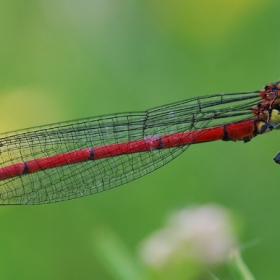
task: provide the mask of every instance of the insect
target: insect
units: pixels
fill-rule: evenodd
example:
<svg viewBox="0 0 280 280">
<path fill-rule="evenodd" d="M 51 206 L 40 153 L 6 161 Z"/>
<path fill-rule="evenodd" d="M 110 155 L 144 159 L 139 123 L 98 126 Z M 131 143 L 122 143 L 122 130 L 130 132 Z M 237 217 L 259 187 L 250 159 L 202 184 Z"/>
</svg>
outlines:
<svg viewBox="0 0 280 280">
<path fill-rule="evenodd" d="M 280 82 L 268 84 L 263 90 L 247 92 L 222 94 L 198 97 L 140 112 L 111 115 L 91 118 L 39 127 L 7 133 L 0 135 L 0 204 L 5 205 L 28 204 L 40 204 L 63 201 L 93 194 L 113 188 L 141 177 L 155 170 L 169 162 L 187 149 L 192 144 L 218 140 L 231 141 L 241 140 L 247 142 L 256 136 L 272 130 L 280 124 Z M 280 163 L 280 152 L 275 158 L 275 162 Z"/>
</svg>

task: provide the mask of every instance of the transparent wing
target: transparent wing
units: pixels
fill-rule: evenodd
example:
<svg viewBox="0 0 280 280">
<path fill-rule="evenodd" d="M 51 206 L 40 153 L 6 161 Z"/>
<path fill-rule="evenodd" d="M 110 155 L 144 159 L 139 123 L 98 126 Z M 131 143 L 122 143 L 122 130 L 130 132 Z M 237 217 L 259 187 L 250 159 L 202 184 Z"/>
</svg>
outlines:
<svg viewBox="0 0 280 280">
<path fill-rule="evenodd" d="M 195 130 L 246 119 L 254 117 L 250 109 L 261 101 L 259 95 L 257 91 L 245 93 L 222 94 L 192 99 L 156 108 L 143 112 L 115 115 L 86 119 L 23 130 L 0 135 L 0 157 L 1 161 L 0 168 L 12 164 L 86 148 L 125 142 L 156 136 L 162 136 L 175 133 Z M 177 147 L 129 154 L 61 166 L 1 180 L 0 185 L 0 204 L 38 204 L 62 201 L 90 195 L 119 186 L 143 176 L 151 172 L 169 162 L 187 149 L 189 145 Z"/>
</svg>

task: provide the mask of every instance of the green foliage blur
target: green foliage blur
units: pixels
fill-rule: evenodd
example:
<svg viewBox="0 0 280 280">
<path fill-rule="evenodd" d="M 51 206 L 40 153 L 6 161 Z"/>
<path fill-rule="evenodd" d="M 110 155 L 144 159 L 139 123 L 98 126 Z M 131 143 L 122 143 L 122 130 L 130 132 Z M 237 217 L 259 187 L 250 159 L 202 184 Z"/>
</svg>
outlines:
<svg viewBox="0 0 280 280">
<path fill-rule="evenodd" d="M 275 0 L 224 1 L 220 0 L 183 1 L 151 0 L 142 1 L 78 0 L 0 0 L 0 132 L 86 117 L 128 111 L 138 111 L 196 96 L 225 92 L 236 92 L 262 89 L 265 84 L 279 80 L 280 74 L 279 68 L 280 22 L 279 18 L 280 2 Z M 116 189 L 93 196 L 52 205 L 5 207 L 0 208 L 0 261 L 1 279 L 68 279 L 113 279 L 100 262 L 92 245 L 92 233 L 105 226 L 111 228 L 133 251 L 141 239 L 160 226 L 167 213 L 190 204 L 216 203 L 231 209 L 244 219 L 236 226 L 240 229 L 242 257 L 257 279 L 279 279 L 280 272 L 279 261 L 280 208 L 279 167 L 272 159 L 279 149 L 279 132 L 275 131 L 270 134 L 260 136 L 248 143 L 217 142 L 192 146 L 180 157 L 161 169 L 145 177 Z"/>
</svg>

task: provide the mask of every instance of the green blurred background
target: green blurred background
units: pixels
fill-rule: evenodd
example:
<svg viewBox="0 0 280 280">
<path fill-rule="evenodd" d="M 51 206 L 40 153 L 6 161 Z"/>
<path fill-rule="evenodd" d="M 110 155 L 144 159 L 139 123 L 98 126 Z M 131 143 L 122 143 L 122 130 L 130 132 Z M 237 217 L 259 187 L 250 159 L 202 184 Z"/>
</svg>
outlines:
<svg viewBox="0 0 280 280">
<path fill-rule="evenodd" d="M 225 92 L 234 92 L 260 89 L 267 83 L 278 80 L 280 60 L 279 51 L 280 40 L 279 1 L 247 0 L 224 1 L 220 0 L 183 1 L 151 0 L 142 1 L 114 0 L 43 0 L 7 1 L 0 0 L 0 115 L 2 132 L 72 119 L 126 111 L 142 110 L 195 96 Z M 280 167 L 273 162 L 273 156 L 280 150 L 277 131 L 255 139 L 248 144 L 224 142 L 204 144 L 190 147 L 185 154 L 161 169 L 143 178 L 113 190 L 98 195 L 52 205 L 34 206 L 2 207 L 0 211 L 0 261 L 1 279 L 112 279 L 100 263 L 94 252 L 92 233 L 102 226 L 111 227 L 133 251 L 141 239 L 162 225 L 165 216 L 172 211 L 190 204 L 215 202 L 234 210 L 244 219 L 239 225 L 244 260 L 258 279 L 279 279 L 280 236 L 280 194 L 279 177 Z"/>
</svg>

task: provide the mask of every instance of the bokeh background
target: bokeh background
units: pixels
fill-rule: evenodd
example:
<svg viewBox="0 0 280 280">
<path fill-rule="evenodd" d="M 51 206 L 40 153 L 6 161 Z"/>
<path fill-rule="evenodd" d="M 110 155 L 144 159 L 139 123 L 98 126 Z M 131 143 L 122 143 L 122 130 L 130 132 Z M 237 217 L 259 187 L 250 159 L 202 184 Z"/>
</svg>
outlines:
<svg viewBox="0 0 280 280">
<path fill-rule="evenodd" d="M 0 128 L 2 132 L 67 120 L 118 112 L 142 110 L 196 96 L 225 92 L 235 92 L 261 89 L 267 83 L 278 80 L 280 76 L 279 66 L 280 24 L 279 18 L 280 2 L 271 0 L 224 1 L 220 0 L 207 1 L 127 0 L 24 0 L 0 0 Z M 243 258 L 257 279 L 279 279 L 280 192 L 279 179 L 280 168 L 272 159 L 279 149 L 279 131 L 256 138 L 248 144 L 241 143 L 221 142 L 190 146 L 187 152 L 163 168 L 143 178 L 113 190 L 89 197 L 51 205 L 6 207 L 0 208 L 0 261 L 1 279 L 112 279 L 95 254 L 93 243 L 93 232 L 104 226 L 113 230 L 124 242 L 132 252 L 141 239 L 160 226 L 168 213 L 191 204 L 217 203 L 234 211 L 242 218 L 237 226 L 241 233 L 240 239 Z"/>
</svg>

